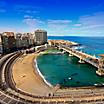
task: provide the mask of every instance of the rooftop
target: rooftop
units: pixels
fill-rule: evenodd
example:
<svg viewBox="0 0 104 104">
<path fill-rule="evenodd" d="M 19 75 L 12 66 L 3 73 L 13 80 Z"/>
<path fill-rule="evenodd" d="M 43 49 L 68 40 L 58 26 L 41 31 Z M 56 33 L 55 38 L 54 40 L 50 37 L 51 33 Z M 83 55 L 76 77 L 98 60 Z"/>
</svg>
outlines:
<svg viewBox="0 0 104 104">
<path fill-rule="evenodd" d="M 34 32 L 47 32 L 47 31 L 39 29 Z"/>
<path fill-rule="evenodd" d="M 99 54 L 99 56 L 104 57 L 104 54 Z"/>
<path fill-rule="evenodd" d="M 14 36 L 14 32 L 6 32 L 2 33 L 9 37 L 10 36 Z"/>
</svg>

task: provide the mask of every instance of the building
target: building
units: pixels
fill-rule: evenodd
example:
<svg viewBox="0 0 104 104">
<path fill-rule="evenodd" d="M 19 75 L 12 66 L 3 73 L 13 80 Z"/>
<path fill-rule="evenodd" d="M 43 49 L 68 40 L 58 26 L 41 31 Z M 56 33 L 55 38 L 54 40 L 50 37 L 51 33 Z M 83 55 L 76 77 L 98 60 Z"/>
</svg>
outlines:
<svg viewBox="0 0 104 104">
<path fill-rule="evenodd" d="M 34 46 L 35 43 L 34 34 L 30 33 L 27 33 L 28 39 L 29 44 L 28 42 L 29 46 L 30 47 Z"/>
<path fill-rule="evenodd" d="M 3 33 L 2 34 L 2 39 L 3 51 L 4 53 L 8 53 L 12 52 L 16 50 L 16 40 L 14 34 L 14 32 L 5 32 Z"/>
<path fill-rule="evenodd" d="M 22 47 L 22 33 L 17 33 L 15 34 L 16 42 L 16 47 L 17 49 L 21 49 Z"/>
<path fill-rule="evenodd" d="M 30 33 L 26 33 L 22 34 L 20 33 L 16 33 L 16 45 L 17 49 L 28 48 L 32 47 L 32 45 L 33 47 L 35 43 L 34 34 Z"/>
<path fill-rule="evenodd" d="M 25 34 L 22 34 L 22 45 L 21 43 L 22 47 L 23 48 L 25 49 L 29 47 L 29 39 L 27 33 L 23 33 Z"/>
<path fill-rule="evenodd" d="M 0 34 L 0 54 L 4 53 L 3 52 L 2 40 L 2 34 Z"/>
<path fill-rule="evenodd" d="M 47 31 L 43 30 L 36 30 L 35 33 L 35 41 L 36 45 L 41 45 L 47 43 Z"/>
</svg>

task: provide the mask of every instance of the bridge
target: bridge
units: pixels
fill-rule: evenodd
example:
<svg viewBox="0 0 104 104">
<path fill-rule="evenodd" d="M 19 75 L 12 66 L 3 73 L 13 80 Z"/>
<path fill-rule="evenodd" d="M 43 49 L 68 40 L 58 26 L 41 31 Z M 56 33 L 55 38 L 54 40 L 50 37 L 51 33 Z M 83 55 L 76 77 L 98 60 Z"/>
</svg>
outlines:
<svg viewBox="0 0 104 104">
<path fill-rule="evenodd" d="M 60 44 L 58 45 L 59 49 L 63 49 L 62 50 L 69 53 L 69 56 L 75 56 L 79 58 L 79 60 L 80 58 L 79 63 L 85 63 L 85 62 L 90 64 L 97 68 L 98 70 L 96 72 L 98 75 L 103 76 L 104 76 L 104 60 L 103 62 L 102 58 L 97 58 L 94 56 L 92 56 L 86 53 L 76 50 L 72 48 L 69 48 L 71 47 L 66 45 Z"/>
</svg>

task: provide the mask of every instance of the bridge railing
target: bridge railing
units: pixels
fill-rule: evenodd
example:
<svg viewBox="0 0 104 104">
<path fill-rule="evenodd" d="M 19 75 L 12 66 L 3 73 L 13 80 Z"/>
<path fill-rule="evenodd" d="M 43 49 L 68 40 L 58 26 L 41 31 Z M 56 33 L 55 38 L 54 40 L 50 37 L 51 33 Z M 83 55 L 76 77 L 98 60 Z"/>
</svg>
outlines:
<svg viewBox="0 0 104 104">
<path fill-rule="evenodd" d="M 99 65 L 99 61 L 98 58 L 97 58 L 85 53 L 71 48 L 61 44 L 60 47 L 66 50 L 71 51 L 71 55 L 72 54 L 80 58 L 86 62 L 91 64 L 96 67 L 100 66 Z"/>
</svg>

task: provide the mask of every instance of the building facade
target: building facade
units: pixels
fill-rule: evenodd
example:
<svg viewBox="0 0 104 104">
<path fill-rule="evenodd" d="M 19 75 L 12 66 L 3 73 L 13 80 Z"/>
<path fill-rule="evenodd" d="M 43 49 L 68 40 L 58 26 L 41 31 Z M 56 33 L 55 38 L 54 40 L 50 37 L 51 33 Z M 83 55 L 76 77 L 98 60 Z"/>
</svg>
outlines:
<svg viewBox="0 0 104 104">
<path fill-rule="evenodd" d="M 34 34 L 30 33 L 27 33 L 28 38 L 29 46 L 30 47 L 34 46 L 35 43 Z"/>
<path fill-rule="evenodd" d="M 22 47 L 22 33 L 17 33 L 15 34 L 16 42 L 16 47 L 17 49 L 21 49 Z"/>
<path fill-rule="evenodd" d="M 6 32 L 2 33 L 2 39 L 3 51 L 4 53 L 8 53 L 12 52 L 16 50 L 16 40 L 13 32 Z"/>
<path fill-rule="evenodd" d="M 22 35 L 22 47 L 25 49 L 29 47 L 29 39 L 27 34 L 25 33 L 23 34 Z"/>
<path fill-rule="evenodd" d="M 36 45 L 41 45 L 47 43 L 47 31 L 43 30 L 36 30 L 35 33 L 35 41 Z"/>
</svg>

